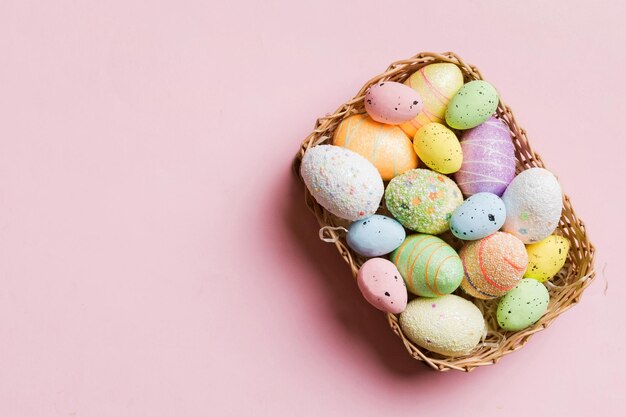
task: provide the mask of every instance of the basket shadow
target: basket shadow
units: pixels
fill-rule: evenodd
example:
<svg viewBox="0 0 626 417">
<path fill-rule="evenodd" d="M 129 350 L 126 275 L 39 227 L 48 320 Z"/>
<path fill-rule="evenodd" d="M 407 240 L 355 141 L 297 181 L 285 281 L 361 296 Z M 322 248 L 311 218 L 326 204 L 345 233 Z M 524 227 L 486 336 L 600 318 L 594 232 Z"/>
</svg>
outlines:
<svg viewBox="0 0 626 417">
<path fill-rule="evenodd" d="M 304 195 L 303 186 L 294 175 L 290 173 L 286 202 L 281 210 L 286 231 L 309 264 L 326 287 L 329 301 L 327 308 L 331 308 L 343 330 L 357 339 L 356 343 L 369 347 L 378 360 L 392 372 L 398 376 L 413 377 L 417 375 L 433 373 L 426 366 L 410 357 L 399 340 L 390 329 L 385 315 L 368 304 L 362 297 L 352 277 L 348 265 L 342 260 L 333 244 L 325 243 L 318 239 L 319 225 L 304 203 Z"/>
</svg>

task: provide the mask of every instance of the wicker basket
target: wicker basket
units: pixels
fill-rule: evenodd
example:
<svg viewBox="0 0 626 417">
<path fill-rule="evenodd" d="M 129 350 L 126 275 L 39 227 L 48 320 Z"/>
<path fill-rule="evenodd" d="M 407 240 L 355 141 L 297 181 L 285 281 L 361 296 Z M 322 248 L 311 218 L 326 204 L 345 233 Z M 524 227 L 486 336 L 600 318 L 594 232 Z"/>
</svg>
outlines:
<svg viewBox="0 0 626 417">
<path fill-rule="evenodd" d="M 567 237 L 572 244 L 565 266 L 556 277 L 547 283 L 550 294 L 550 302 L 547 313 L 534 325 L 522 331 L 500 333 L 495 317 L 497 300 L 472 300 L 483 312 L 487 321 L 488 331 L 482 343 L 470 355 L 449 358 L 421 349 L 406 338 L 401 329 L 396 315 L 387 314 L 389 325 L 402 342 L 411 356 L 438 371 L 458 370 L 468 372 L 478 367 L 494 364 L 504 356 L 523 347 L 533 334 L 546 328 L 562 313 L 578 303 L 584 290 L 594 280 L 593 262 L 595 249 L 589 240 L 583 222 L 577 218 L 568 197 L 564 195 L 562 216 L 556 233 Z M 483 79 L 477 68 L 465 62 L 454 53 L 448 52 L 440 54 L 426 52 L 391 64 L 385 72 L 373 78 L 364 85 L 354 98 L 345 103 L 333 113 L 317 120 L 314 130 L 303 142 L 294 162 L 295 171 L 299 178 L 300 161 L 305 151 L 310 147 L 327 142 L 331 139 L 336 128 L 343 119 L 353 114 L 364 113 L 363 98 L 368 87 L 382 80 L 404 81 L 418 69 L 430 63 L 447 62 L 456 64 L 463 72 L 465 81 Z M 544 167 L 544 163 L 531 147 L 525 132 L 517 123 L 510 108 L 500 99 L 496 115 L 510 127 L 516 151 L 517 172 L 533 167 Z M 345 244 L 345 236 L 327 228 L 328 235 L 336 240 L 335 244 L 341 256 L 350 265 L 354 278 L 365 259 L 354 252 Z M 321 226 L 345 226 L 346 222 L 332 215 L 316 202 L 305 187 L 305 202 L 313 212 Z M 458 290 L 457 295 L 466 296 Z"/>
</svg>

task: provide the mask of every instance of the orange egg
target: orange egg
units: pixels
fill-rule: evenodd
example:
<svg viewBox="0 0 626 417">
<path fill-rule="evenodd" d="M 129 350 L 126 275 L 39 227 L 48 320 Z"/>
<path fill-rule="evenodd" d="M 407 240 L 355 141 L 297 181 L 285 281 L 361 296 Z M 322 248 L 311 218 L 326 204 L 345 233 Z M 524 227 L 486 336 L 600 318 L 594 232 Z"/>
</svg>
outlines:
<svg viewBox="0 0 626 417">
<path fill-rule="evenodd" d="M 369 160 L 378 170 L 383 180 L 387 181 L 401 174 L 418 166 L 418 160 L 411 141 L 399 127 L 380 123 L 373 120 L 367 115 L 362 114 L 351 116 L 343 120 L 338 127 L 333 138 L 333 144 L 354 151 Z"/>
<path fill-rule="evenodd" d="M 515 287 L 522 278 L 528 263 L 528 256 L 524 245 L 521 240 L 510 234 L 502 232 L 497 232 L 489 236 L 466 244 L 460 251 L 460 255 L 465 272 L 465 276 L 461 284 L 462 289 L 471 296 L 482 299 L 490 299 L 500 297 Z"/>
</svg>

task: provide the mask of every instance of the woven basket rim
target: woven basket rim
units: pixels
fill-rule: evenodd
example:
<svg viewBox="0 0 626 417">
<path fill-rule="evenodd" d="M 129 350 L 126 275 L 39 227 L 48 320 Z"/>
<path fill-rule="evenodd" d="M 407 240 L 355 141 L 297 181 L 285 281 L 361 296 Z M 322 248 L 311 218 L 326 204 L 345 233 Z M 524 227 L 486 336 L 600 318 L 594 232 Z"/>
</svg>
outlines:
<svg viewBox="0 0 626 417">
<path fill-rule="evenodd" d="M 405 337 L 399 325 L 397 315 L 387 314 L 388 323 L 395 334 L 400 338 L 408 353 L 415 359 L 438 371 L 456 370 L 469 372 L 479 367 L 495 364 L 503 357 L 523 347 L 534 334 L 546 328 L 561 314 L 579 302 L 584 291 L 595 280 L 594 262 L 595 248 L 589 240 L 584 223 L 577 217 L 568 196 L 563 193 L 563 209 L 557 232 L 570 240 L 571 246 L 565 267 L 548 285 L 550 293 L 550 303 L 547 311 L 537 323 L 526 329 L 516 332 L 507 332 L 491 339 L 489 335 L 480 348 L 465 356 L 449 358 L 430 352 L 419 347 Z M 317 119 L 313 131 L 302 142 L 293 164 L 295 175 L 303 182 L 299 171 L 300 161 L 308 148 L 330 141 L 338 124 L 345 118 L 354 114 L 364 113 L 363 100 L 366 90 L 372 85 L 383 80 L 402 81 L 421 67 L 435 62 L 446 62 L 455 64 L 462 70 L 465 81 L 483 79 L 478 69 L 462 60 L 458 55 L 452 52 L 435 53 L 431 52 L 421 52 L 410 58 L 394 62 L 382 73 L 367 81 L 354 97 L 343 104 L 333 113 Z M 532 149 L 524 129 L 519 126 L 511 110 L 503 101 L 501 93 L 496 116 L 508 125 L 512 135 L 516 153 L 516 173 L 532 167 L 546 167 L 541 157 Z M 350 267 L 354 279 L 364 259 L 347 246 L 345 239 L 333 230 L 329 230 L 327 234 L 334 239 L 337 250 Z M 338 226 L 338 219 L 318 204 L 304 185 L 306 204 L 316 217 L 320 226 Z M 495 300 L 481 304 L 482 300 L 472 300 L 493 312 Z M 494 324 L 495 317 L 485 317 L 491 328 Z"/>
</svg>

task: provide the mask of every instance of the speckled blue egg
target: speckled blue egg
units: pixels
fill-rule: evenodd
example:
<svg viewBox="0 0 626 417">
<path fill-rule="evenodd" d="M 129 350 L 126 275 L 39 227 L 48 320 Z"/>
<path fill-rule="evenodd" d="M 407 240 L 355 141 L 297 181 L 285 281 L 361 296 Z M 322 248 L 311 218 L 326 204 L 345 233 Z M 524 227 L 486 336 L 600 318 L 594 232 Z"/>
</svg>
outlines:
<svg viewBox="0 0 626 417">
<path fill-rule="evenodd" d="M 406 233 L 403 227 L 398 221 L 386 216 L 375 214 L 367 218 L 354 222 L 349 226 L 347 237 L 347 244 L 355 251 L 361 255 L 367 257 L 375 257 L 387 254 L 391 252 L 400 246 L 406 237 Z"/>
<path fill-rule="evenodd" d="M 455 211 L 452 216 L 450 223 L 450 228 L 453 234 L 460 239 L 467 240 L 475 240 L 483 238 L 492 234 L 499 230 L 506 220 L 506 209 L 504 203 L 497 195 L 486 192 L 482 192 L 473 195 L 463 202 Z"/>
</svg>

